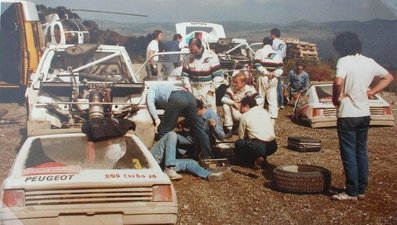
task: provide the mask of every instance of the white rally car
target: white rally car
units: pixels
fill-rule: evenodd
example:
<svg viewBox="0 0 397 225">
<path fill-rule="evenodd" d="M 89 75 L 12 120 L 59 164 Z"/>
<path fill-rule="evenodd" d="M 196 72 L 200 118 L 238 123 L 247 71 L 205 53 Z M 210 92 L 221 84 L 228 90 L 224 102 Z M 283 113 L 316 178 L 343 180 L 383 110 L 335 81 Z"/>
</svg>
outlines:
<svg viewBox="0 0 397 225">
<path fill-rule="evenodd" d="M 246 39 L 226 37 L 224 27 L 220 24 L 201 22 L 183 22 L 175 24 L 176 32 L 182 35 L 182 42 L 185 47 L 182 51 L 188 51 L 187 47 L 190 40 L 196 36 L 202 39 L 205 48 L 212 51 L 218 55 L 222 69 L 228 74 L 231 75 L 236 71 L 248 69 L 253 61 L 255 52 L 249 45 Z"/>
<path fill-rule="evenodd" d="M 2 202 L 0 210 L 0 224 L 49 224 L 53 225 L 58 224 L 82 225 L 91 224 L 175 224 L 177 220 L 177 202 L 175 190 L 169 178 L 163 172 L 149 151 L 136 135 L 128 134 L 122 137 L 97 142 L 90 142 L 82 132 L 72 134 L 59 134 L 38 136 L 28 138 L 19 151 L 9 176 L 3 181 L 1 194 Z"/>
<path fill-rule="evenodd" d="M 26 95 L 28 106 L 28 119 L 27 126 L 28 136 L 59 133 L 81 132 L 81 125 L 92 116 L 108 117 L 118 119 L 129 119 L 136 124 L 135 134 L 149 147 L 153 144 L 154 136 L 154 130 L 153 121 L 147 110 L 144 84 L 133 70 L 133 65 L 127 52 L 123 46 L 82 44 L 80 45 L 53 45 L 47 48 L 42 57 L 33 78 L 31 86 L 27 88 Z"/>
<path fill-rule="evenodd" d="M 332 102 L 332 83 L 313 83 L 306 91 L 301 94 L 295 104 L 293 115 L 293 119 L 297 121 L 306 123 L 313 128 L 330 127 L 336 127 L 336 123 L 337 119 L 336 114 L 336 108 Z M 391 107 L 378 93 L 373 99 L 369 99 L 369 103 L 371 116 L 370 125 L 373 126 L 394 126 L 395 122 Z"/>
</svg>

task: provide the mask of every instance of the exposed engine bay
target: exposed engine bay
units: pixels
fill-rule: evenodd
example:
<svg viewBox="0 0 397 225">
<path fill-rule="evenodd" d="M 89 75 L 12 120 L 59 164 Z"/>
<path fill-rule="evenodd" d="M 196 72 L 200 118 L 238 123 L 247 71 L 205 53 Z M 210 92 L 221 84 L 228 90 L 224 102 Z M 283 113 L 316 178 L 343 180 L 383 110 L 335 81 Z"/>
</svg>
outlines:
<svg viewBox="0 0 397 225">
<path fill-rule="evenodd" d="M 116 120 L 129 119 L 137 124 L 141 123 L 148 124 L 152 124 L 151 118 L 146 111 L 146 101 L 144 93 L 145 89 L 143 83 L 138 82 L 134 75 L 130 58 L 124 48 L 119 46 L 93 45 L 67 45 L 63 46 L 54 46 L 47 49 L 42 58 L 32 84 L 26 93 L 29 104 L 28 135 L 36 133 L 56 133 L 58 129 L 64 132 L 70 132 L 74 129 L 80 132 L 82 124 L 92 119 L 99 119 L 103 120 L 112 119 Z"/>
</svg>

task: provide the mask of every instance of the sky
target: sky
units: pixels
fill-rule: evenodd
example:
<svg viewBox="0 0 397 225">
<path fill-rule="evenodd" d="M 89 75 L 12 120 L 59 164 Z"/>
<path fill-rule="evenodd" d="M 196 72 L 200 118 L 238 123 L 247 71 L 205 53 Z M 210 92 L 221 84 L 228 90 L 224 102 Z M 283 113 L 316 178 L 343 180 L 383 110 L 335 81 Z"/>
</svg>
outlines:
<svg viewBox="0 0 397 225">
<path fill-rule="evenodd" d="M 83 19 L 95 19 L 108 20 L 120 22 L 189 22 L 194 21 L 207 22 L 230 21 L 246 21 L 264 23 L 285 24 L 302 20 L 320 23 L 323 22 L 347 20 L 362 21 L 366 21 L 378 18 L 381 19 L 389 19 L 393 20 L 397 19 L 397 0 L 192 0 L 80 0 L 30 0 L 36 3 L 52 7 L 61 6 L 74 9 L 84 9 L 108 11 L 142 14 L 148 15 L 148 17 L 143 17 L 121 16 L 106 14 L 89 13 L 76 11 Z"/>
</svg>

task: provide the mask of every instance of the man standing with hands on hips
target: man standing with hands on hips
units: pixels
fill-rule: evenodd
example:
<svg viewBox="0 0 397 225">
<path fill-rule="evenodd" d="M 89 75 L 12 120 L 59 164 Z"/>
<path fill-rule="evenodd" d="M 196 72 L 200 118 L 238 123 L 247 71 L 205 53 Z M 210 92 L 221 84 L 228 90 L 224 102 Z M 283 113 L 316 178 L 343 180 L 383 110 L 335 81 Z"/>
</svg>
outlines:
<svg viewBox="0 0 397 225">
<path fill-rule="evenodd" d="M 334 48 L 341 57 L 337 63 L 336 77 L 333 86 L 333 94 L 332 99 L 333 103 L 337 108 L 337 129 L 341 156 L 343 164 L 346 179 L 345 184 L 346 188 L 345 192 L 333 195 L 332 199 L 340 201 L 354 201 L 365 199 L 365 193 L 368 183 L 368 147 L 367 143 L 368 139 L 368 131 L 370 123 L 370 111 L 368 98 L 373 98 L 375 94 L 381 91 L 390 84 L 393 79 L 392 75 L 385 69 L 372 59 L 362 55 L 362 45 L 357 35 L 351 32 L 344 32 L 337 35 L 333 41 Z M 379 78 L 379 82 L 369 89 L 372 82 L 375 77 Z"/>
</svg>

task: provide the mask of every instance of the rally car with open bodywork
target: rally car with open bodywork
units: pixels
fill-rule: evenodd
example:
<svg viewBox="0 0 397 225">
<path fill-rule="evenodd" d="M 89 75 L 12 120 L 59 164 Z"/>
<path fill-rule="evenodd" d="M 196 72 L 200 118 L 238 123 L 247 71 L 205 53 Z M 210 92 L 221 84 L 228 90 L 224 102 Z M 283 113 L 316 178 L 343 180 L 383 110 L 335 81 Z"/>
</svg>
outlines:
<svg viewBox="0 0 397 225">
<path fill-rule="evenodd" d="M 144 93 L 146 88 L 133 71 L 133 65 L 127 52 L 123 46 L 84 44 L 78 45 L 52 45 L 45 50 L 39 64 L 31 85 L 26 92 L 26 96 L 28 107 L 28 121 L 27 126 L 28 136 L 45 134 L 79 132 L 83 123 L 93 116 L 108 117 L 120 119 L 129 119 L 136 124 L 135 132 L 149 148 L 153 144 L 154 136 L 154 129 L 153 122 L 147 110 Z"/>
<path fill-rule="evenodd" d="M 314 83 L 305 91 L 300 95 L 295 104 L 293 115 L 293 117 L 296 121 L 306 123 L 313 128 L 330 127 L 336 127 L 336 108 L 332 102 L 332 83 L 325 83 L 322 82 L 318 83 Z M 383 99 L 379 93 L 369 100 L 370 112 L 370 126 L 395 126 L 395 121 L 390 104 Z"/>
<path fill-rule="evenodd" d="M 66 224 L 74 225 L 85 224 L 175 224 L 177 219 L 177 202 L 175 190 L 169 178 L 163 172 L 149 151 L 136 135 L 130 134 L 121 137 L 95 142 L 91 142 L 83 133 L 74 133 L 72 134 L 58 134 L 37 136 L 28 138 L 19 151 L 9 175 L 2 183 L 0 217 L 0 224 L 39 224 L 43 225 Z"/>
</svg>

